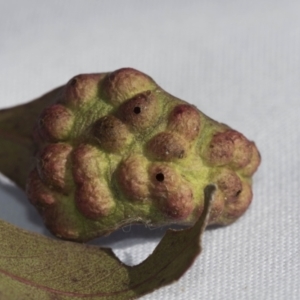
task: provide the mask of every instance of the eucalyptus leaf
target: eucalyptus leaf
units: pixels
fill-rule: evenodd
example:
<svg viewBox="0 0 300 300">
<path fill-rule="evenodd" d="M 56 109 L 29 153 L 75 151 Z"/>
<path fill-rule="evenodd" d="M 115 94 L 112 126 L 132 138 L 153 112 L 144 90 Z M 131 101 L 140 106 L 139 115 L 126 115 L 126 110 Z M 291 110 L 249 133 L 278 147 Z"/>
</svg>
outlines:
<svg viewBox="0 0 300 300">
<path fill-rule="evenodd" d="M 133 267 L 125 265 L 116 257 L 111 249 L 105 249 L 89 245 L 51 239 L 37 234 L 28 232 L 1 220 L 0 225 L 0 300 L 35 300 L 100 299 L 135 299 L 156 289 L 179 279 L 190 266 L 201 250 L 200 237 L 205 228 L 210 209 L 211 200 L 215 187 L 210 185 L 205 188 L 205 206 L 200 218 L 193 227 L 182 230 L 168 230 L 165 235 L 152 254 L 142 263 Z"/>
</svg>

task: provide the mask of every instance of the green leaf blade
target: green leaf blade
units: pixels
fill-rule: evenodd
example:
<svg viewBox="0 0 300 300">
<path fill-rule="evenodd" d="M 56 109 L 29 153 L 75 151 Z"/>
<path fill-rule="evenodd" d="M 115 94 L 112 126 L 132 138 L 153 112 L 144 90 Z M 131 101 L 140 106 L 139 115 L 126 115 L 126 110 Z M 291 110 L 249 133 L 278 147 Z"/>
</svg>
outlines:
<svg viewBox="0 0 300 300">
<path fill-rule="evenodd" d="M 135 299 L 160 287 L 179 279 L 190 266 L 201 250 L 200 243 L 200 237 L 205 228 L 210 206 L 210 201 L 214 190 L 214 186 L 208 186 L 205 191 L 205 206 L 202 215 L 193 227 L 181 231 L 168 230 L 164 237 L 151 255 L 143 262 L 137 266 L 131 267 L 124 264 L 115 256 L 111 249 L 103 249 L 93 246 L 51 239 L 19 229 L 8 223 L 0 220 L 0 299 L 7 300 L 29 300 L 59 299 L 63 300 L 78 299 L 102 300 L 111 299 L 118 300 Z"/>
</svg>

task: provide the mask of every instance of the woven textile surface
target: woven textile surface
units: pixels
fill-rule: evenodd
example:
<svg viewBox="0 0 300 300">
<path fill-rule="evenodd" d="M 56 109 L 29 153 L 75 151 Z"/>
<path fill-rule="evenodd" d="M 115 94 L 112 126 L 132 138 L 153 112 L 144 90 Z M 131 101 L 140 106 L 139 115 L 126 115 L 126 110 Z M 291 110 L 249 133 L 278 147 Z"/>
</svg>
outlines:
<svg viewBox="0 0 300 300">
<path fill-rule="evenodd" d="M 0 108 L 8 107 L 31 100 L 64 83 L 76 74 L 111 71 L 123 67 L 133 67 L 148 74 L 168 92 L 195 105 L 207 115 L 236 129 L 255 142 L 262 155 L 262 163 L 254 178 L 254 198 L 249 210 L 235 223 L 227 227 L 207 230 L 203 238 L 203 251 L 192 266 L 179 281 L 143 297 L 141 299 L 178 300 L 195 299 L 218 300 L 252 299 L 265 300 L 296 300 L 300 298 L 300 89 L 300 1 L 240 1 L 236 0 L 220 1 L 140 1 L 136 0 L 118 1 L 65 1 L 11 0 L 0 2 Z M 164 233 L 163 229 L 148 229 L 143 226 L 128 226 L 108 237 L 97 240 L 94 244 L 110 246 L 125 263 L 133 265 L 143 261 L 153 250 Z M 50 236 L 35 209 L 28 202 L 24 193 L 15 188 L 6 178 L 0 177 L 0 218 L 26 229 Z"/>
</svg>

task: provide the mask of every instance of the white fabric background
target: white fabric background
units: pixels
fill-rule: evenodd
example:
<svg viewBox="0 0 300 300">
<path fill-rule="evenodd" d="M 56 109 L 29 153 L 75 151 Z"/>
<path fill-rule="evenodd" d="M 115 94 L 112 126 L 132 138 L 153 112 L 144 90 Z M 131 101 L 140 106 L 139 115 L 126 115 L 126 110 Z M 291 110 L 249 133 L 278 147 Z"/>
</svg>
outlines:
<svg viewBox="0 0 300 300">
<path fill-rule="evenodd" d="M 262 154 L 262 164 L 254 180 L 254 200 L 249 210 L 239 221 L 229 227 L 206 231 L 203 240 L 204 251 L 187 273 L 177 282 L 142 298 L 145 299 L 211 299 L 215 300 L 252 299 L 300 299 L 300 216 L 300 125 L 300 2 L 284 0 L 248 1 L 235 0 L 219 1 L 140 1 L 136 0 L 118 1 L 74 1 L 0 0 L 0 107 L 7 107 L 30 100 L 65 82 L 74 75 L 80 73 L 109 71 L 128 66 L 136 68 L 150 75 L 167 91 L 194 104 L 210 117 L 228 124 L 256 142 Z M 160 228 L 150 231 L 143 227 L 122 229 L 108 238 L 98 240 L 97 244 L 110 245 L 122 260 L 131 264 L 140 262 L 153 250 L 163 232 Z M 3 177 L 0 183 L 0 217 L 24 228 L 49 235 L 34 208 L 28 203 L 23 193 L 9 184 Z"/>
</svg>

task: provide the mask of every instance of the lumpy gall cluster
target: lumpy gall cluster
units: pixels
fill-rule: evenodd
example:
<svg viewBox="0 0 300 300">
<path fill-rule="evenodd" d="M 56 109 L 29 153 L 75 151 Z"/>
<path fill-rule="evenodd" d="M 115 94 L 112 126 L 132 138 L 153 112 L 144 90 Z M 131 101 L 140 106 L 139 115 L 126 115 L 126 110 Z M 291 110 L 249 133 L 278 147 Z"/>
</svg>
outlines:
<svg viewBox="0 0 300 300">
<path fill-rule="evenodd" d="M 260 156 L 255 144 L 238 132 L 225 125 L 212 120 L 202 113 L 194 106 L 172 96 L 159 87 L 150 77 L 134 69 L 126 68 L 109 73 L 77 75 L 67 83 L 62 94 L 48 107 L 41 114 L 34 134 L 37 146 L 35 162 L 27 183 L 27 193 L 30 200 L 40 212 L 49 230 L 59 237 L 72 240 L 84 241 L 107 234 L 123 225 L 131 223 L 144 223 L 150 226 L 157 226 L 174 223 L 187 225 L 195 222 L 203 210 L 203 191 L 206 185 L 213 183 L 217 187 L 214 197 L 209 223 L 225 225 L 234 221 L 244 213 L 252 200 L 251 178 L 260 163 Z"/>
</svg>

